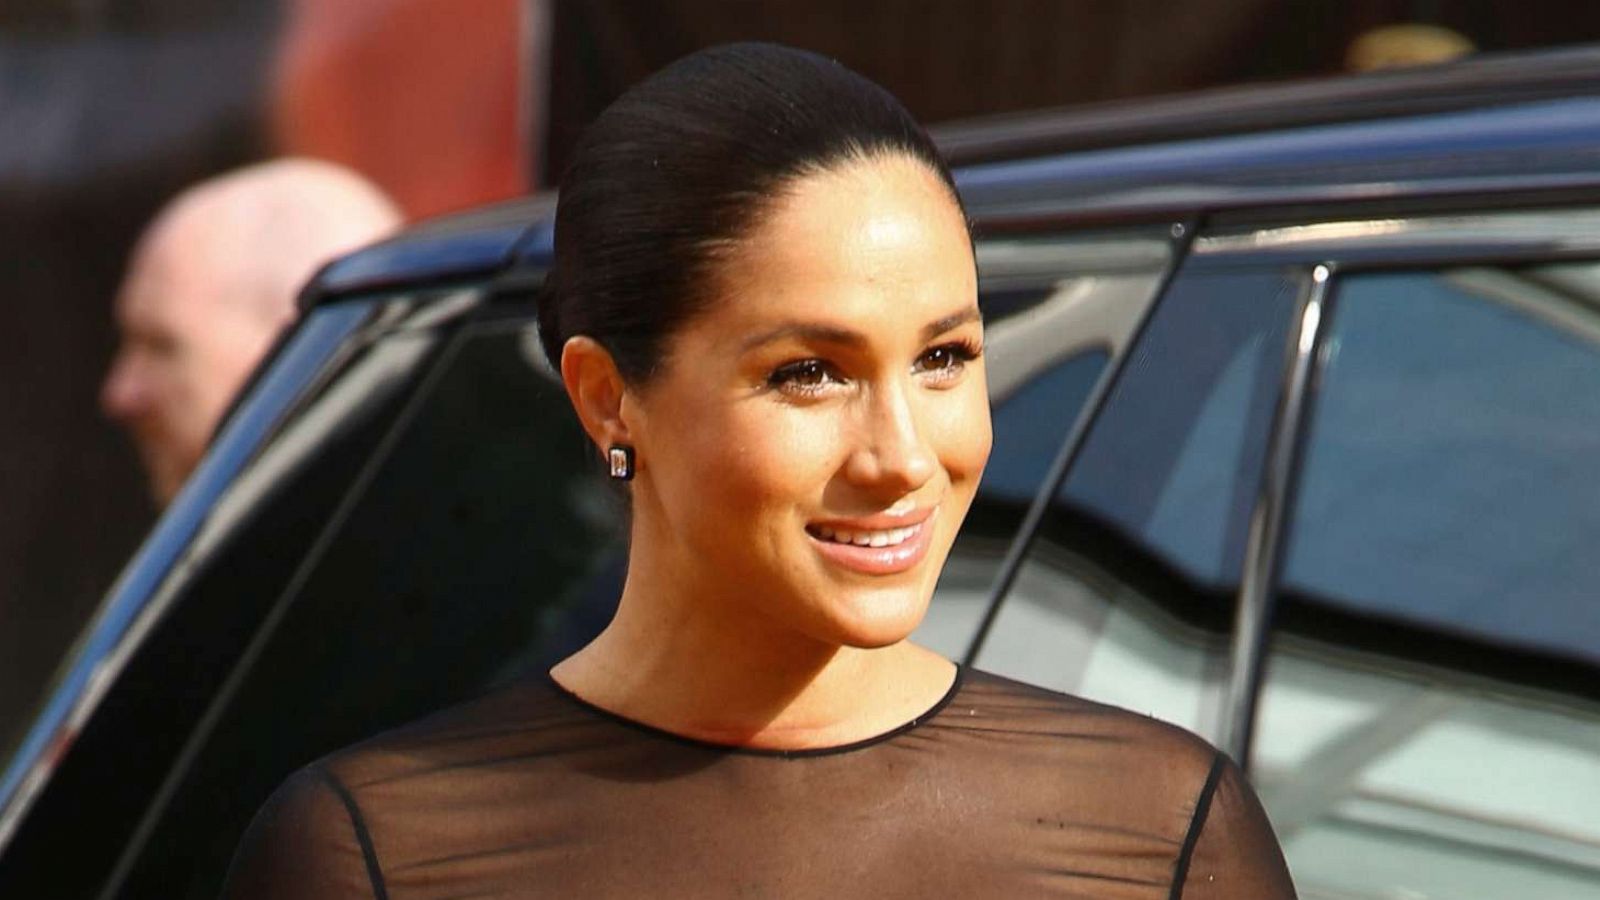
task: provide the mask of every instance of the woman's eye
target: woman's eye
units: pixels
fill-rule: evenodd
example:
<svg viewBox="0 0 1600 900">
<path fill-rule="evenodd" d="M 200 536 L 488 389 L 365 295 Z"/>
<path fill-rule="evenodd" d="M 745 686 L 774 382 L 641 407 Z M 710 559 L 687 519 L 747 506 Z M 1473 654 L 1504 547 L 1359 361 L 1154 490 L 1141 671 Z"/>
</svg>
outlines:
<svg viewBox="0 0 1600 900">
<path fill-rule="evenodd" d="M 769 386 L 797 393 L 814 393 L 823 389 L 830 383 L 839 380 L 827 364 L 819 359 L 807 359 L 781 366 L 772 372 L 768 379 Z"/>
<path fill-rule="evenodd" d="M 917 361 L 916 368 L 919 372 L 929 373 L 936 379 L 948 379 L 959 375 L 967 363 L 976 358 L 979 351 L 969 346 L 957 344 L 948 344 L 928 349 Z"/>
<path fill-rule="evenodd" d="M 961 364 L 951 349 L 944 347 L 929 350 L 922 358 L 922 369 L 927 370 L 937 370 L 948 369 Z"/>
</svg>

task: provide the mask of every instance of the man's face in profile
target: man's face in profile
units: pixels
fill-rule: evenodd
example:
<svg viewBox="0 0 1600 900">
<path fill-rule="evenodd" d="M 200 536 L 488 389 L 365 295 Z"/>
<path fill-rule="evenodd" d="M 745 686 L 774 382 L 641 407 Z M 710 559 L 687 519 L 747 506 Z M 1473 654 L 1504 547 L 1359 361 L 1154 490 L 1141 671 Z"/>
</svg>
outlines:
<svg viewBox="0 0 1600 900">
<path fill-rule="evenodd" d="M 117 301 L 116 315 L 122 340 L 101 392 L 101 408 L 130 431 L 148 475 L 153 496 L 161 506 L 171 501 L 199 460 L 220 416 L 272 338 L 274 329 L 254 321 L 241 298 L 225 295 L 238 288 L 210 275 L 204 253 L 185 260 L 157 250 L 139 257 Z"/>
<path fill-rule="evenodd" d="M 199 183 L 170 201 L 141 237 L 115 305 L 121 345 L 103 386 L 100 399 L 103 411 L 128 429 L 142 458 L 154 497 L 162 506 L 171 501 L 200 460 L 219 419 L 278 334 L 294 319 L 296 290 L 326 261 L 389 233 L 400 224 L 400 215 L 379 189 L 351 170 L 317 160 L 286 158 L 257 164 Z"/>
</svg>

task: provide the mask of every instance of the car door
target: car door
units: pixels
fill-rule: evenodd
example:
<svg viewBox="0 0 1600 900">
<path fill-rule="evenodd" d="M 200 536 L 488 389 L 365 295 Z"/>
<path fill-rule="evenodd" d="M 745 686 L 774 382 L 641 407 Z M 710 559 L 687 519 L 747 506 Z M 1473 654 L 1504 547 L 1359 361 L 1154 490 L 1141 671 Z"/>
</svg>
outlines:
<svg viewBox="0 0 1600 900">
<path fill-rule="evenodd" d="M 1600 898 L 1600 602 L 1600 237 L 1600 213 L 1566 209 L 1319 222 L 1220 233 L 1196 247 L 1196 258 L 1328 266 L 1325 310 L 1306 347 L 1312 365 L 1303 415 L 1291 439 L 1296 447 L 1274 587 L 1274 625 L 1261 683 L 1251 769 L 1303 893 L 1349 897 Z"/>
<path fill-rule="evenodd" d="M 331 321 L 343 324 L 286 415 L 271 423 L 195 519 L 195 533 L 173 539 L 181 551 L 132 630 L 100 660 L 104 693 L 0 854 L 0 896 L 214 897 L 243 828 L 274 786 L 294 769 L 331 750 L 469 697 L 559 651 L 569 608 L 580 608 L 618 578 L 616 528 L 619 510 L 538 347 L 530 292 L 487 282 L 395 289 L 326 303 L 310 314 L 256 389 L 269 393 L 298 348 Z M 225 432 L 211 457 L 229 457 L 236 437 Z M 236 420 L 249 420 L 249 399 Z"/>
<path fill-rule="evenodd" d="M 993 670 L 1154 714 L 1209 735 L 1249 763 L 1303 891 L 1313 896 L 1600 897 L 1600 693 L 1600 569 L 1591 545 L 1600 527 L 1600 214 L 1579 209 L 1222 226 L 1203 234 L 1082 413 L 1080 425 L 994 575 L 976 660 Z"/>
</svg>

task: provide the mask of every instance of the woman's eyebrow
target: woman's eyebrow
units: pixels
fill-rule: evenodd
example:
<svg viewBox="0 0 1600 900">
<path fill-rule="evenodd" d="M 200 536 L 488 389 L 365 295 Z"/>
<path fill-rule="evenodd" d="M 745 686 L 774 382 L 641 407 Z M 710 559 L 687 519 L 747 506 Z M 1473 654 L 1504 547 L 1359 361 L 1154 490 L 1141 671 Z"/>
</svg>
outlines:
<svg viewBox="0 0 1600 900">
<path fill-rule="evenodd" d="M 789 323 L 750 337 L 741 344 L 741 351 L 746 351 L 782 339 L 792 337 L 807 341 L 855 346 L 865 344 L 865 338 L 859 333 L 848 329 L 812 323 Z"/>
<path fill-rule="evenodd" d="M 841 327 L 812 323 L 800 323 L 790 322 L 743 340 L 740 348 L 742 352 L 785 338 L 797 338 L 801 340 L 850 346 L 860 346 L 866 344 L 866 339 L 861 333 Z M 942 317 L 924 326 L 921 332 L 922 340 L 926 341 L 969 322 L 981 319 L 980 309 L 974 305 L 956 313 Z"/>
<path fill-rule="evenodd" d="M 981 319 L 981 310 L 974 304 L 960 312 L 940 318 L 924 327 L 922 335 L 924 341 L 930 340 L 963 324 Z"/>
</svg>

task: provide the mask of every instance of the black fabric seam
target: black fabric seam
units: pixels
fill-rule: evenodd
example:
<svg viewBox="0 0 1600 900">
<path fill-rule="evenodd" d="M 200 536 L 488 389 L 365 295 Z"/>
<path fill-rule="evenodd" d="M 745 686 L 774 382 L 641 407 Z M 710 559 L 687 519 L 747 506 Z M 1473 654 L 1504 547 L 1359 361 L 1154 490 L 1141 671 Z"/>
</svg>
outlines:
<svg viewBox="0 0 1600 900">
<path fill-rule="evenodd" d="M 332 773 L 322 766 L 318 766 L 317 771 L 322 778 L 335 793 L 345 807 L 361 850 L 369 880 L 376 900 L 388 900 L 386 888 L 373 844 L 362 815 L 353 797 L 339 780 Z"/>
<path fill-rule="evenodd" d="M 544 679 L 557 693 L 588 712 L 653 737 L 713 752 L 785 759 L 799 759 L 838 755 L 865 749 L 886 742 L 915 729 L 933 719 L 953 701 L 965 681 L 967 666 L 955 662 L 955 675 L 949 688 L 935 704 L 914 718 L 886 732 L 857 741 L 835 746 L 800 749 L 773 749 L 724 744 L 694 738 L 631 719 L 591 703 L 565 687 L 547 672 Z"/>
<path fill-rule="evenodd" d="M 1173 880 L 1168 900 L 1181 900 L 1186 884 L 1191 858 L 1205 824 L 1218 782 L 1223 771 L 1226 758 L 1221 751 L 1216 751 L 1214 759 L 1206 780 L 1196 801 L 1194 813 L 1175 865 Z"/>
</svg>

